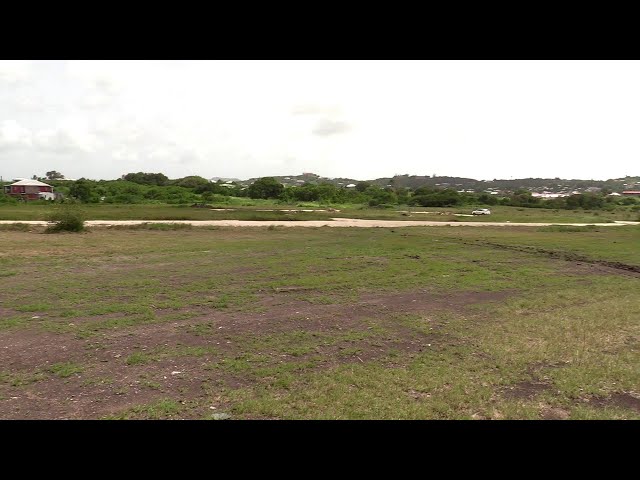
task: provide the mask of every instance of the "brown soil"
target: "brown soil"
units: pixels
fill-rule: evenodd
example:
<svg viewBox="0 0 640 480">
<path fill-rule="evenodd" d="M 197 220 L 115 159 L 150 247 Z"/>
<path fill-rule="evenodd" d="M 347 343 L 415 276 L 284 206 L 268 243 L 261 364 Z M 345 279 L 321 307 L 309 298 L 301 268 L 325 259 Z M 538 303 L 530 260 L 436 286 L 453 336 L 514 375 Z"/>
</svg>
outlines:
<svg viewBox="0 0 640 480">
<path fill-rule="evenodd" d="M 544 406 L 541 410 L 540 415 L 542 420 L 566 420 L 570 418 L 570 414 L 567 410 L 557 407 Z"/>
<path fill-rule="evenodd" d="M 615 407 L 632 410 L 640 414 L 640 399 L 638 396 L 634 396 L 628 393 L 615 393 L 607 397 L 594 397 L 589 400 L 589 404 L 602 408 L 607 407 Z"/>
<path fill-rule="evenodd" d="M 505 388 L 502 393 L 502 397 L 509 399 L 524 399 L 528 400 L 550 389 L 550 385 L 540 382 L 524 381 Z"/>
<path fill-rule="evenodd" d="M 397 314 L 416 313 L 425 314 L 445 310 L 463 312 L 469 305 L 505 299 L 507 292 L 456 292 L 436 294 L 420 290 L 410 292 L 364 295 L 351 304 L 332 305 L 314 304 L 288 296 L 305 292 L 276 292 L 263 296 L 258 306 L 266 308 L 265 312 L 257 313 L 219 310 L 203 307 L 166 311 L 170 313 L 192 312 L 195 316 L 187 319 L 172 320 L 101 332 L 84 340 L 73 335 L 43 332 L 32 328 L 5 331 L 0 338 L 0 363 L 5 379 L 0 374 L 0 419 L 48 419 L 101 418 L 137 405 L 148 404 L 165 397 L 184 402 L 210 402 L 211 393 L 226 388 L 239 388 L 262 380 L 224 368 L 223 360 L 236 358 L 244 352 L 242 342 L 246 339 L 297 331 L 316 332 L 320 335 L 370 331 L 372 322 L 385 329 L 386 334 L 324 344 L 320 340 L 314 351 L 296 357 L 273 351 L 259 352 L 267 359 L 261 366 L 315 360 L 315 369 L 327 368 L 344 363 L 377 361 L 390 362 L 387 357 L 391 350 L 412 354 L 430 348 L 441 348 L 452 340 L 439 333 L 425 334 L 393 318 Z M 126 359 L 133 353 L 180 349 L 187 347 L 209 347 L 211 352 L 201 356 L 163 356 L 148 363 L 127 365 Z M 47 370 L 52 364 L 68 362 L 83 366 L 83 371 L 62 379 Z M 5 375 L 34 376 L 41 375 L 31 383 L 15 386 Z M 208 413 L 208 405 L 180 415 L 186 418 L 199 418 Z M 76 324 L 94 321 L 96 317 L 69 319 Z"/>
<path fill-rule="evenodd" d="M 0 320 L 14 316 L 20 312 L 11 309 L 0 307 Z"/>
</svg>

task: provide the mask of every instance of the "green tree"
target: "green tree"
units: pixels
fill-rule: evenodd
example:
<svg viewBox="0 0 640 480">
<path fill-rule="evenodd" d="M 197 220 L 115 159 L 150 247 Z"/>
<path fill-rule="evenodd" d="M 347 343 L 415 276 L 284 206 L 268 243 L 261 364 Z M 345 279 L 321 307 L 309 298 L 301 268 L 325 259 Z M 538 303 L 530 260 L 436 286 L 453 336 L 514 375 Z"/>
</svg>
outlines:
<svg viewBox="0 0 640 480">
<path fill-rule="evenodd" d="M 249 198 L 260 199 L 274 199 L 279 198 L 284 191 L 284 186 L 273 177 L 264 177 L 257 180 L 249 186 L 248 191 Z"/>
<path fill-rule="evenodd" d="M 151 185 L 162 186 L 167 185 L 169 181 L 168 177 L 161 173 L 148 173 L 139 172 L 135 173 L 130 173 L 123 175 L 122 179 L 128 181 L 139 184 L 144 185 Z"/>
<path fill-rule="evenodd" d="M 92 182 L 82 179 L 81 179 L 71 184 L 69 191 L 70 196 L 74 197 L 84 203 L 91 202 L 94 196 L 93 187 Z"/>
<path fill-rule="evenodd" d="M 498 201 L 495 195 L 491 195 L 486 193 L 482 193 L 482 194 L 478 196 L 478 201 L 483 204 L 486 205 L 495 205 L 499 202 Z"/>
<path fill-rule="evenodd" d="M 193 189 L 207 185 L 209 185 L 212 183 L 210 181 L 202 177 L 198 176 L 189 176 L 172 181 L 172 185 Z"/>
<path fill-rule="evenodd" d="M 398 199 L 396 193 L 391 189 L 384 189 L 376 185 L 370 185 L 363 193 L 369 198 L 368 202 L 369 206 L 377 206 L 387 204 L 393 204 L 397 203 Z"/>
<path fill-rule="evenodd" d="M 355 189 L 359 192 L 364 192 L 372 185 L 368 182 L 358 182 L 360 183 L 356 184 Z"/>
<path fill-rule="evenodd" d="M 55 171 L 50 171 L 46 172 L 46 179 L 51 180 L 55 180 L 64 179 L 65 177 L 61 173 L 54 170 Z"/>
<path fill-rule="evenodd" d="M 422 191 L 423 194 L 419 195 L 414 195 L 409 202 L 410 205 L 419 205 L 425 207 L 449 207 L 458 205 L 462 203 L 462 197 L 456 190 L 450 189 L 446 189 L 442 190 L 437 190 L 430 193 L 425 193 Z"/>
</svg>

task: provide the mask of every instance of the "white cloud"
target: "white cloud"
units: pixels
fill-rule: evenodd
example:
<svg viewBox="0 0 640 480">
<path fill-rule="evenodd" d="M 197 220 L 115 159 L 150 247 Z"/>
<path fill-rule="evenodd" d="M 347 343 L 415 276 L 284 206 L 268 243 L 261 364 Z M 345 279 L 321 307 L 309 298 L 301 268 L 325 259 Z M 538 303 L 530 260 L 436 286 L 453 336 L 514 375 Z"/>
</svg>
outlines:
<svg viewBox="0 0 640 480">
<path fill-rule="evenodd" d="M 319 105 L 307 104 L 302 105 L 297 105 L 292 108 L 292 115 L 324 115 L 335 116 L 341 114 L 341 108 L 338 106 Z"/>
<path fill-rule="evenodd" d="M 4 82 L 11 85 L 27 81 L 31 74 L 31 70 L 32 62 L 20 60 L 0 60 L 0 82 Z"/>
<path fill-rule="evenodd" d="M 29 129 L 24 127 L 14 120 L 4 120 L 0 125 L 0 150 L 6 151 L 7 150 L 24 149 L 30 147 L 32 144 L 32 133 Z"/>
<path fill-rule="evenodd" d="M 120 148 L 112 152 L 112 156 L 115 160 L 122 161 L 124 160 L 129 161 L 137 161 L 141 158 L 138 152 Z"/>
<path fill-rule="evenodd" d="M 33 96 L 22 96 L 15 98 L 14 106 L 21 110 L 31 112 L 40 112 L 46 109 L 46 107 L 42 101 Z"/>
<path fill-rule="evenodd" d="M 109 96 L 103 94 L 97 93 L 92 93 L 84 96 L 81 100 L 79 104 L 80 108 L 93 109 L 102 108 L 110 105 L 112 100 Z"/>
<path fill-rule="evenodd" d="M 68 133 L 60 130 L 46 130 L 36 133 L 34 139 L 34 145 L 36 150 L 44 153 L 63 154 L 72 154 L 78 152 L 83 152 L 84 150 Z"/>
<path fill-rule="evenodd" d="M 416 174 L 444 174 L 493 178 L 516 176 L 591 176 L 598 178 L 636 173 L 640 147 L 636 140 L 640 122 L 640 63 L 636 62 L 278 61 L 72 61 L 64 62 L 0 62 L 0 81 L 20 87 L 0 89 L 0 148 L 26 149 L 29 171 L 48 168 L 49 154 L 66 161 L 79 171 L 63 173 L 76 177 L 98 174 L 118 177 L 134 165 L 145 168 L 144 162 L 170 175 L 187 175 L 248 177 L 305 170 L 327 175 L 366 178 L 391 175 L 397 171 Z M 28 167 L 14 162 L 8 172 L 3 161 L 1 175 L 26 176 L 19 169 Z"/>
<path fill-rule="evenodd" d="M 74 155 L 75 153 L 82 154 L 95 152 L 103 146 L 103 142 L 93 134 L 89 130 L 84 122 L 74 117 L 68 117 L 59 119 L 58 128 L 43 129 L 36 132 L 34 136 L 34 147 L 37 151 L 50 153 Z"/>
<path fill-rule="evenodd" d="M 351 128 L 349 124 L 345 122 L 327 119 L 325 118 L 318 121 L 315 126 L 313 130 L 313 134 L 320 136 L 329 136 L 348 132 Z"/>
</svg>

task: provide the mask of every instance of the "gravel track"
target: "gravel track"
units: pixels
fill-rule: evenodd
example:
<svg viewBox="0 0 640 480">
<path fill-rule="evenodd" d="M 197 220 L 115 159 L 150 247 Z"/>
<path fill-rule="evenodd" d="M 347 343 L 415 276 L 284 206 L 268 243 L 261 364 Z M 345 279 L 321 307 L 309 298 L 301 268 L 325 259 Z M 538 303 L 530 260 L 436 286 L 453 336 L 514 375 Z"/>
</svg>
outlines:
<svg viewBox="0 0 640 480">
<path fill-rule="evenodd" d="M 189 224 L 196 226 L 266 227 L 271 226 L 296 227 L 355 227 L 368 228 L 375 227 L 392 228 L 416 226 L 474 226 L 478 227 L 487 226 L 543 227 L 548 226 L 590 226 L 605 227 L 629 225 L 640 225 L 640 222 L 627 222 L 619 221 L 612 223 L 529 223 L 507 222 L 459 222 L 378 220 L 339 218 L 333 218 L 329 220 L 291 221 L 282 220 L 270 221 L 222 220 L 98 220 L 89 220 L 85 222 L 85 226 L 114 226 L 118 225 L 133 226 L 147 223 L 166 224 Z M 9 221 L 3 220 L 0 224 L 14 224 L 18 223 L 43 226 L 49 225 L 47 221 Z"/>
</svg>

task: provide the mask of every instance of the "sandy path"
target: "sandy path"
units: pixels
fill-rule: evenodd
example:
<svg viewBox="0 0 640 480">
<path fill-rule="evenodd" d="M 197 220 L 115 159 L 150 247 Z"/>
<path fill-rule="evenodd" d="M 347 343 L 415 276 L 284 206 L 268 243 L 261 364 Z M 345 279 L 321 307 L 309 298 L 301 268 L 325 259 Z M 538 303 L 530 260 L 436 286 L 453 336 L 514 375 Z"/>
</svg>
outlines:
<svg viewBox="0 0 640 480">
<path fill-rule="evenodd" d="M 538 227 L 558 225 L 563 226 L 586 226 L 591 225 L 601 227 L 629 225 L 640 225 L 640 222 L 625 222 L 621 221 L 610 223 L 547 223 L 487 222 L 460 222 L 414 221 L 375 220 L 340 218 L 334 218 L 330 220 L 316 221 L 255 221 L 233 220 L 208 220 L 204 221 L 186 220 L 89 220 L 84 223 L 88 226 L 136 225 L 147 223 L 176 224 L 190 224 L 194 226 L 224 226 L 243 227 L 248 226 L 257 227 L 279 226 L 290 227 L 361 227 L 365 228 L 378 227 L 394 228 L 416 226 L 505 226 L 528 227 Z M 42 221 L 6 221 L 0 221 L 0 224 L 12 224 L 19 223 L 46 226 L 48 222 Z"/>
</svg>

